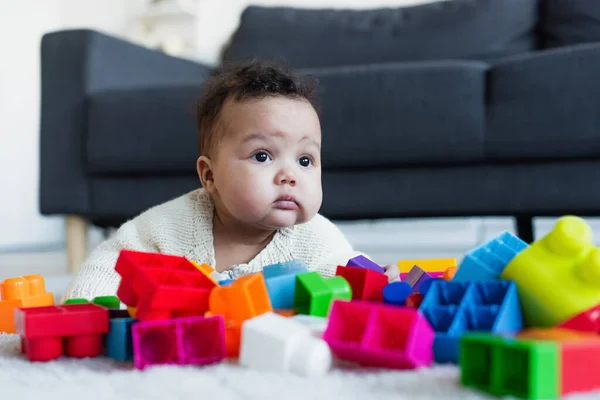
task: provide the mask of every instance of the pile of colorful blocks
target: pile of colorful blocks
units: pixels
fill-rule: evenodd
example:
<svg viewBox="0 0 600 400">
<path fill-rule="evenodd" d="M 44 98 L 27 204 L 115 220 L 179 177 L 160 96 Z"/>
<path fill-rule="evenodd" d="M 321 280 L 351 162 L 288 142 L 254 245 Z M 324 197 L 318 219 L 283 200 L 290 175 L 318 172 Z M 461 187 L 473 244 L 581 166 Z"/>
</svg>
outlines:
<svg viewBox="0 0 600 400">
<path fill-rule="evenodd" d="M 234 358 L 247 368 L 288 372 L 306 376 L 326 373 L 340 360 L 370 367 L 401 369 L 430 368 L 433 364 L 458 363 L 462 385 L 495 395 L 534 399 L 555 398 L 565 394 L 600 389 L 595 373 L 600 361 L 600 249 L 593 244 L 591 228 L 582 218 L 567 216 L 559 219 L 551 232 L 530 246 L 507 231 L 467 253 L 458 266 L 455 259 L 400 260 L 401 282 L 389 283 L 382 267 L 364 257 L 357 257 L 338 267 L 334 277 L 326 278 L 308 270 L 301 260 L 263 267 L 263 271 L 231 281 L 219 281 L 210 265 L 200 265 L 178 256 L 123 250 L 114 268 L 122 278 L 116 297 L 71 300 L 61 305 L 50 304 L 40 276 L 17 278 L 3 282 L 0 306 L 0 330 L 21 334 L 23 355 L 32 361 L 48 361 L 62 356 L 79 357 L 105 356 L 131 363 L 139 370 L 156 364 L 207 365 Z"/>
</svg>

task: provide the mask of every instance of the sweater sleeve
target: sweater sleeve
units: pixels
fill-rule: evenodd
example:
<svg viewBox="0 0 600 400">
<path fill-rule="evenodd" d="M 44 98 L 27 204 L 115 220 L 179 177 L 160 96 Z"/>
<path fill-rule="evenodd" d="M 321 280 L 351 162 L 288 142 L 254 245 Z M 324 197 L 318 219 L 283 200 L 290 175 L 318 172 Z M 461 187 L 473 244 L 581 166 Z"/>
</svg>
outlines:
<svg viewBox="0 0 600 400">
<path fill-rule="evenodd" d="M 152 252 L 157 252 L 158 248 L 155 242 L 146 233 L 148 229 L 147 215 L 143 214 L 127 222 L 118 229 L 116 233 L 93 250 L 81 267 L 67 289 L 62 301 L 72 298 L 85 298 L 89 300 L 97 296 L 112 296 L 116 294 L 120 281 L 120 277 L 114 270 L 117 259 L 122 249 Z"/>
</svg>

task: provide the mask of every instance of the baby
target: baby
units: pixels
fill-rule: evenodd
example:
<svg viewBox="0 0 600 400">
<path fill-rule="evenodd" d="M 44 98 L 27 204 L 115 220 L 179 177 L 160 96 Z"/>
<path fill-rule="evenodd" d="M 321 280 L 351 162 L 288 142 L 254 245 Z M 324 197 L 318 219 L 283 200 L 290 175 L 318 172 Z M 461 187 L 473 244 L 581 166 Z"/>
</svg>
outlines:
<svg viewBox="0 0 600 400">
<path fill-rule="evenodd" d="M 298 76 L 282 65 L 257 61 L 248 61 L 221 68 L 205 82 L 197 107 L 197 122 L 199 141 L 199 156 L 196 167 L 202 188 L 149 209 L 121 226 L 113 236 L 98 246 L 90 255 L 69 287 L 64 298 L 92 298 L 96 296 L 116 294 L 121 277 L 113 269 L 122 249 L 178 255 L 199 263 L 208 263 L 225 279 L 234 279 L 243 275 L 259 272 L 267 265 L 293 260 L 302 260 L 310 271 L 317 271 L 324 277 L 334 277 L 337 265 L 345 265 L 349 259 L 358 255 L 339 229 L 330 221 L 318 213 L 322 202 L 321 167 L 321 128 L 316 106 L 317 82 L 308 76 Z M 397 266 L 386 265 L 385 272 L 391 282 L 400 279 Z"/>
</svg>

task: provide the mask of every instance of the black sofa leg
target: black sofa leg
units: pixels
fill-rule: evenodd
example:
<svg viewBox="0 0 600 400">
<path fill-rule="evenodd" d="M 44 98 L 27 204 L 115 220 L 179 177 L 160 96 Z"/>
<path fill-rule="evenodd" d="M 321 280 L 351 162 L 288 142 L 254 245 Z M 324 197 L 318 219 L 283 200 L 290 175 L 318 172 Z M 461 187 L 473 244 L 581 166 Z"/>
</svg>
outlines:
<svg viewBox="0 0 600 400">
<path fill-rule="evenodd" d="M 531 244 L 534 240 L 533 223 L 533 216 L 516 216 L 516 227 L 517 235 L 524 241 Z"/>
</svg>

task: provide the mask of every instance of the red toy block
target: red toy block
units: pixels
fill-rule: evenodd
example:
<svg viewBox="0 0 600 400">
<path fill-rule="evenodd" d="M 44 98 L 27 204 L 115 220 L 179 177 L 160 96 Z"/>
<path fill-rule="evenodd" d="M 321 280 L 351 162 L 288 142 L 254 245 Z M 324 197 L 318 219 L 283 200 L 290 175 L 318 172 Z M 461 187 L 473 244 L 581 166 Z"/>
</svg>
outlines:
<svg viewBox="0 0 600 400">
<path fill-rule="evenodd" d="M 419 308 L 424 298 L 424 297 L 421 293 L 417 292 L 413 292 L 412 294 L 407 297 L 405 304 L 408 307 L 415 308 Z"/>
<path fill-rule="evenodd" d="M 598 305 L 582 312 L 565 321 L 558 325 L 558 327 L 563 328 L 570 329 L 583 332 L 587 332 L 600 333 L 600 305 Z"/>
<path fill-rule="evenodd" d="M 19 309 L 15 310 L 15 327 L 22 339 L 22 351 L 30 361 L 49 361 L 60 357 L 63 353 L 67 356 L 76 358 L 95 357 L 103 354 L 103 346 L 104 336 L 109 330 L 109 312 L 106 308 L 93 304 L 71 304 L 69 305 L 39 307 Z"/>
<path fill-rule="evenodd" d="M 378 302 L 383 302 L 383 289 L 388 283 L 388 277 L 385 275 L 366 268 L 347 266 L 338 266 L 336 270 L 336 276 L 340 276 L 346 279 L 350 286 L 352 291 L 352 300 L 358 300 Z"/>
</svg>

